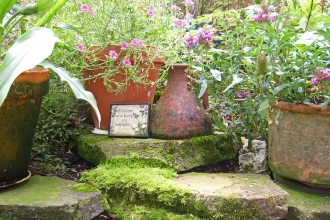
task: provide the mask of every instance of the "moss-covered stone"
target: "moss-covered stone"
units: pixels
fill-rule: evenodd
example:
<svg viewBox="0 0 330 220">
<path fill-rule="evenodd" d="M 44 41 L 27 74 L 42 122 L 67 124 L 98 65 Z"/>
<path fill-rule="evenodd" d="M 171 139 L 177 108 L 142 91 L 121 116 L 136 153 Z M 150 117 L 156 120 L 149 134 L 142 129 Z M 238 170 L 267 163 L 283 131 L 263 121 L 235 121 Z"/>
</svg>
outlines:
<svg viewBox="0 0 330 220">
<path fill-rule="evenodd" d="M 160 210 L 160 212 L 152 211 L 152 216 L 163 215 L 160 213 L 165 212 L 177 216 L 169 219 L 180 219 L 183 215 L 192 217 L 192 219 L 243 219 L 272 219 L 266 217 L 269 215 L 281 217 L 285 214 L 285 199 L 286 193 L 282 191 L 267 177 L 258 175 L 242 175 L 211 174 L 177 174 L 175 168 L 156 159 L 117 157 L 108 160 L 94 169 L 84 173 L 79 181 L 90 184 L 100 189 L 107 198 L 110 206 L 110 213 L 124 219 L 140 219 L 141 215 L 145 219 L 150 219 L 144 215 L 149 215 L 151 210 Z M 133 207 L 144 207 L 143 211 Z M 190 182 L 190 178 L 195 182 Z"/>
<path fill-rule="evenodd" d="M 225 134 L 197 137 L 185 140 L 170 140 L 148 139 L 111 138 L 105 136 L 86 133 L 81 135 L 76 139 L 77 145 L 77 150 L 80 156 L 96 165 L 103 163 L 107 158 L 111 158 L 119 156 L 145 158 L 151 158 L 162 161 L 170 166 L 176 167 L 178 172 L 186 171 L 195 167 L 217 163 L 222 161 L 234 159 L 237 155 L 238 149 L 242 146 L 241 142 Z"/>
<path fill-rule="evenodd" d="M 288 201 L 289 209 L 286 219 L 298 220 L 321 220 L 330 219 L 330 190 L 314 188 L 294 181 L 292 181 L 276 176 L 277 184 L 281 186 L 283 189 L 289 193 Z"/>
</svg>

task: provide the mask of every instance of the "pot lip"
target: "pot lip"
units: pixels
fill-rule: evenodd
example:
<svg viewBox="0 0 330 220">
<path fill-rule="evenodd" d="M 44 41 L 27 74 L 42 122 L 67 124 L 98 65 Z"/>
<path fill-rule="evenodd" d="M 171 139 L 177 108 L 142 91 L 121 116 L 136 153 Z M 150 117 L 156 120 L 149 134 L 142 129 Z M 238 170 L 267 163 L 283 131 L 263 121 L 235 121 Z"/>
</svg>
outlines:
<svg viewBox="0 0 330 220">
<path fill-rule="evenodd" d="M 324 115 L 330 115 L 330 106 L 328 106 L 324 109 L 322 111 L 322 106 L 320 105 L 316 105 L 312 104 L 310 105 L 304 104 L 292 103 L 281 101 L 279 101 L 276 106 L 273 106 L 277 109 L 279 109 L 282 111 L 294 112 L 303 113 L 315 114 Z"/>
<path fill-rule="evenodd" d="M 111 50 L 114 50 L 118 52 L 121 50 L 121 45 L 117 44 L 109 44 L 107 47 L 103 48 L 97 45 L 93 45 L 88 48 L 88 51 L 92 51 L 90 52 L 96 51 L 100 51 L 100 53 L 105 52 L 107 52 Z M 165 63 L 165 59 L 161 57 L 154 57 L 153 60 L 154 63 L 158 63 L 163 64 Z M 147 47 L 155 48 L 156 47 L 146 46 Z M 134 59 L 130 58 L 131 61 Z"/>
</svg>

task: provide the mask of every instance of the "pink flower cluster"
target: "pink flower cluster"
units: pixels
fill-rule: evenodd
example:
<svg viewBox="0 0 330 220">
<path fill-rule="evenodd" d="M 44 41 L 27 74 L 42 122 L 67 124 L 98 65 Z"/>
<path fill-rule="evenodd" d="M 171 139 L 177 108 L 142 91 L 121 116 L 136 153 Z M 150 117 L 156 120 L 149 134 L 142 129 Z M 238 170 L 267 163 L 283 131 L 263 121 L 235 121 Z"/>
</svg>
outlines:
<svg viewBox="0 0 330 220">
<path fill-rule="evenodd" d="M 156 12 L 155 11 L 155 7 L 153 5 L 149 5 L 149 9 L 147 10 L 147 14 L 152 17 L 153 16 L 154 16 Z"/>
<path fill-rule="evenodd" d="M 200 43 L 210 44 L 212 42 L 213 34 L 214 36 L 214 32 L 213 30 L 205 29 L 205 30 L 200 28 L 199 31 L 196 36 L 188 35 L 184 37 L 184 43 L 187 48 L 195 46 Z"/>
<path fill-rule="evenodd" d="M 240 99 L 244 99 L 249 97 L 250 95 L 251 94 L 247 91 L 245 92 L 238 92 L 237 94 L 237 98 Z"/>
<path fill-rule="evenodd" d="M 311 90 L 312 91 L 316 91 L 323 90 L 327 93 L 328 92 L 330 92 L 330 69 L 323 69 L 318 67 L 315 71 L 313 76 L 312 77 L 311 82 L 314 86 L 315 85 Z"/>
<path fill-rule="evenodd" d="M 182 19 L 179 19 L 175 21 L 174 24 L 176 27 L 183 28 L 187 28 L 188 26 L 188 22 L 186 20 Z"/>
<path fill-rule="evenodd" d="M 80 12 L 83 13 L 89 12 L 91 16 L 94 16 L 95 15 L 91 8 L 86 4 L 82 4 L 80 8 Z"/>
<path fill-rule="evenodd" d="M 261 8 L 255 8 L 254 11 L 257 14 L 251 17 L 258 22 L 269 21 L 273 21 L 278 15 L 278 14 L 275 10 L 274 6 L 271 5 L 267 7 L 263 6 L 259 7 Z"/>
</svg>

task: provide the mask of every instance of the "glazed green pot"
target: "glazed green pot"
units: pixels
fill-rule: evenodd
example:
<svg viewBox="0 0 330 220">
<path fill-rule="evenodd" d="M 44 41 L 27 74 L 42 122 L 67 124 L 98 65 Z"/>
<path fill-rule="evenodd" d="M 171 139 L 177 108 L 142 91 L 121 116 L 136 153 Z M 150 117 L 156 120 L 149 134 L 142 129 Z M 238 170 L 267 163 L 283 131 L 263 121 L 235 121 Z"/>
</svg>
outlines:
<svg viewBox="0 0 330 220">
<path fill-rule="evenodd" d="M 330 188 L 330 106 L 323 110 L 321 106 L 317 105 L 312 105 L 296 104 L 283 102 L 279 102 L 274 112 L 272 117 L 273 121 L 269 126 L 269 141 L 268 154 L 270 169 L 276 174 L 283 177 L 313 186 L 323 188 Z"/>
<path fill-rule="evenodd" d="M 0 180 L 0 188 L 13 185 L 29 176 L 28 167 L 32 145 L 32 140 L 34 135 L 43 95 L 47 94 L 49 90 L 49 70 L 38 70 L 34 71 L 27 71 L 18 76 L 12 85 L 5 101 L 0 108 Z"/>
</svg>

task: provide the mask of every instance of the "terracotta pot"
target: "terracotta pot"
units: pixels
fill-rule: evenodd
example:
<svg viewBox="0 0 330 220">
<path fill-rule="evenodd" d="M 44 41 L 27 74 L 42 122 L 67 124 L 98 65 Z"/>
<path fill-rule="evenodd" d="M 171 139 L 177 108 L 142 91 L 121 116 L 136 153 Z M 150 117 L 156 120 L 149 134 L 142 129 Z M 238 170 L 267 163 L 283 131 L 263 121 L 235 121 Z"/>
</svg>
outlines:
<svg viewBox="0 0 330 220">
<path fill-rule="evenodd" d="M 146 80 L 156 82 L 152 85 L 145 86 L 141 84 L 137 84 L 131 81 L 127 81 L 127 89 L 121 93 L 116 95 L 114 92 L 108 92 L 102 78 L 93 79 L 85 81 L 85 86 L 88 91 L 92 92 L 97 102 L 98 107 L 102 118 L 99 126 L 98 120 L 94 111 L 92 109 L 92 113 L 95 127 L 98 129 L 107 130 L 109 129 L 110 113 L 110 103 L 148 103 L 152 106 L 156 89 L 158 79 L 159 79 L 160 70 L 164 62 L 164 58 L 154 58 L 153 61 L 154 64 L 152 68 L 148 68 L 147 63 L 143 63 L 138 67 L 141 69 L 148 69 L 148 72 L 141 70 L 141 75 L 147 74 Z M 116 45 L 111 45 L 106 49 L 99 52 L 97 47 L 90 48 L 98 53 L 97 59 L 101 67 L 104 61 L 110 50 L 115 50 L 119 54 L 120 50 L 120 46 Z M 93 70 L 87 70 L 83 72 L 84 78 L 89 78 L 101 73 L 104 73 L 107 69 L 103 67 Z M 121 74 L 117 74 L 111 78 L 118 82 L 124 81 L 126 79 L 125 75 Z M 123 52 L 117 60 L 119 62 L 123 59 L 124 55 Z M 145 61 L 150 61 L 150 57 L 144 56 Z M 130 57 L 130 62 L 134 63 L 133 57 Z"/>
<path fill-rule="evenodd" d="M 153 138 L 172 139 L 183 139 L 198 136 L 212 134 L 211 124 L 212 124 L 210 119 L 206 114 L 204 108 L 200 108 L 197 103 L 197 97 L 187 88 L 187 77 L 186 73 L 188 69 L 188 65 L 184 64 L 176 64 L 168 71 L 168 80 L 166 89 L 152 110 L 151 119 L 151 135 Z"/>
<path fill-rule="evenodd" d="M 49 70 L 42 70 L 38 71 L 27 71 L 18 76 L 12 85 L 6 99 L 0 108 L 0 122 L 1 120 L 0 132 L 0 188 L 13 185 L 29 176 L 28 168 L 31 152 L 33 138 L 42 100 L 43 95 L 47 94 L 49 90 Z"/>
<path fill-rule="evenodd" d="M 315 105 L 293 104 L 294 103 L 279 102 L 276 108 L 281 111 L 278 117 L 275 110 L 272 116 L 273 118 L 273 123 L 269 125 L 269 145 L 268 154 L 270 167 L 274 173 L 286 178 L 308 184 L 311 184 L 317 187 L 330 187 L 330 106 L 323 110 L 321 106 Z"/>
</svg>

